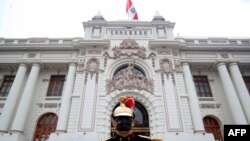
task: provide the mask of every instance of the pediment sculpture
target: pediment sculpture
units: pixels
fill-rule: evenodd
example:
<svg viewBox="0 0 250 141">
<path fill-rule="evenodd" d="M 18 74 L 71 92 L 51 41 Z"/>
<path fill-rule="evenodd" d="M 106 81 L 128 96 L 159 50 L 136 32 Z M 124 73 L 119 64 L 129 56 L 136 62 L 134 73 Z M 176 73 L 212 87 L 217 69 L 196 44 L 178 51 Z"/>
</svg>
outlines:
<svg viewBox="0 0 250 141">
<path fill-rule="evenodd" d="M 122 56 L 138 56 L 140 58 L 145 59 L 146 57 L 146 49 L 143 47 L 138 45 L 138 44 L 135 40 L 131 39 L 126 39 L 121 42 L 123 43 L 120 43 L 120 46 L 115 46 L 113 49 L 113 51 L 114 59 L 119 58 Z"/>
<path fill-rule="evenodd" d="M 133 64 L 129 64 L 127 67 L 120 70 L 114 75 L 112 80 L 110 79 L 106 80 L 106 91 L 109 93 L 115 90 L 130 89 L 134 89 L 145 90 L 151 93 L 153 93 L 154 89 L 154 84 L 153 79 L 147 78 L 139 69 L 135 68 Z"/>
</svg>

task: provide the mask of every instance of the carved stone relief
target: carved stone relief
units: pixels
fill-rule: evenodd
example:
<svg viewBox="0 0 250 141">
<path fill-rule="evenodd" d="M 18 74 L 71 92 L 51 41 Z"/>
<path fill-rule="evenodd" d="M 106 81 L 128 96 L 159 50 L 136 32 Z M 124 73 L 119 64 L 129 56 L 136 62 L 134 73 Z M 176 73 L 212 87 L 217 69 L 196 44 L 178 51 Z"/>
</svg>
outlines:
<svg viewBox="0 0 250 141">
<path fill-rule="evenodd" d="M 228 53 L 222 53 L 220 54 L 222 58 L 229 58 L 229 57 Z"/>
<path fill-rule="evenodd" d="M 108 58 L 111 58 L 109 54 L 106 52 L 103 54 L 104 62 L 104 69 L 107 65 Z"/>
<path fill-rule="evenodd" d="M 101 51 L 99 50 L 90 50 L 89 49 L 88 54 L 95 55 L 101 54 Z"/>
<path fill-rule="evenodd" d="M 87 68 L 86 68 L 88 72 L 93 73 L 97 73 L 99 69 L 100 63 L 100 61 L 96 58 L 93 58 L 89 59 L 87 64 Z"/>
<path fill-rule="evenodd" d="M 160 55 L 171 55 L 171 51 L 158 51 L 156 52 Z"/>
<path fill-rule="evenodd" d="M 28 53 L 27 56 L 27 58 L 36 58 L 36 55 L 38 54 L 34 53 Z"/>
<path fill-rule="evenodd" d="M 83 56 L 86 55 L 86 51 L 82 51 L 84 50 L 80 51 L 80 52 L 79 56 Z"/>
<path fill-rule="evenodd" d="M 172 63 L 169 59 L 165 58 L 165 59 L 160 60 L 160 68 L 163 73 L 167 73 L 168 74 L 173 72 L 173 68 Z"/>
<path fill-rule="evenodd" d="M 84 59 L 80 59 L 79 61 L 78 59 L 77 71 L 83 71 L 84 69 L 85 64 L 85 60 Z"/>
<path fill-rule="evenodd" d="M 181 72 L 182 70 L 181 61 L 179 60 L 175 60 L 175 71 L 177 72 Z"/>
<path fill-rule="evenodd" d="M 113 49 L 114 53 L 113 51 L 114 59 L 119 58 L 122 56 L 138 56 L 140 58 L 145 59 L 146 57 L 146 50 L 145 48 L 138 45 L 135 40 L 131 39 L 126 39 L 121 42 L 123 43 L 120 43 L 120 46 L 115 46 Z"/>
<path fill-rule="evenodd" d="M 153 69 L 155 66 L 155 60 L 156 54 L 152 52 L 151 52 L 147 58 L 148 59 L 152 58 L 151 59 Z"/>
<path fill-rule="evenodd" d="M 109 93 L 117 89 L 119 90 L 126 89 L 134 89 L 145 90 L 151 93 L 153 93 L 154 89 L 154 84 L 153 79 L 147 78 L 139 69 L 135 68 L 133 64 L 127 64 L 129 65 L 125 68 L 120 69 L 117 73 L 115 73 L 112 80 L 108 79 L 107 81 L 106 79 L 106 91 Z"/>
</svg>

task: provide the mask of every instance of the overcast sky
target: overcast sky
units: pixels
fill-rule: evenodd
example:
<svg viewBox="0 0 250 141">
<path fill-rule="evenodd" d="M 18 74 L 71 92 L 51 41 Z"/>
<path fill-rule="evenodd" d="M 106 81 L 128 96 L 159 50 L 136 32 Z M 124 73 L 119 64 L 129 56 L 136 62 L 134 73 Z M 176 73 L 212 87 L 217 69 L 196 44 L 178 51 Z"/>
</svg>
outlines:
<svg viewBox="0 0 250 141">
<path fill-rule="evenodd" d="M 48 38 L 76 37 L 84 37 L 84 31 L 82 26 L 82 22 L 90 20 L 100 10 L 106 21 L 127 20 L 127 16 L 125 10 L 127 0 L 0 0 L 0 37 L 9 38 L 50 37 Z M 174 31 L 175 35 L 179 34 L 181 36 L 195 36 L 218 37 L 250 37 L 250 0 L 132 0 L 133 3 L 137 11 L 140 21 L 151 21 L 157 10 L 166 20 L 176 23 Z"/>
</svg>

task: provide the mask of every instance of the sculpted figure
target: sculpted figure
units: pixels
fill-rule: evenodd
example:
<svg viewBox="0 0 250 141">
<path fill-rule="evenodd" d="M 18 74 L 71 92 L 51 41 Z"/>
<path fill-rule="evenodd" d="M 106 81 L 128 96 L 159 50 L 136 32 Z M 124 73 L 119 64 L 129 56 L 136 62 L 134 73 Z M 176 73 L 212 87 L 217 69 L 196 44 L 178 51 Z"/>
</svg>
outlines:
<svg viewBox="0 0 250 141">
<path fill-rule="evenodd" d="M 116 82 L 115 83 L 115 87 L 118 89 L 123 89 L 124 87 L 124 79 L 122 75 L 120 75 L 119 77 L 118 75 Z"/>
<path fill-rule="evenodd" d="M 134 74 L 133 73 L 134 66 L 131 64 L 129 64 L 125 71 L 125 76 L 127 80 L 133 79 Z"/>
</svg>

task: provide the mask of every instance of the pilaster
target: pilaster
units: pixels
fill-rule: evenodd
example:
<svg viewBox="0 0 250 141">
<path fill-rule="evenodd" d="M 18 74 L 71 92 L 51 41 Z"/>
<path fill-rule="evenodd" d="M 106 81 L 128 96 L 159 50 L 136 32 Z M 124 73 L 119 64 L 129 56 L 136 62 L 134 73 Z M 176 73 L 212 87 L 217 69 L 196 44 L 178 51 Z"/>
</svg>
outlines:
<svg viewBox="0 0 250 141">
<path fill-rule="evenodd" d="M 203 123 L 199 106 L 199 102 L 197 96 L 197 94 L 193 80 L 192 74 L 191 73 L 190 68 L 188 63 L 183 63 L 182 66 L 184 75 L 184 79 L 188 95 L 190 107 L 191 113 L 194 129 L 195 133 L 196 132 L 204 131 L 204 128 Z"/>
</svg>

